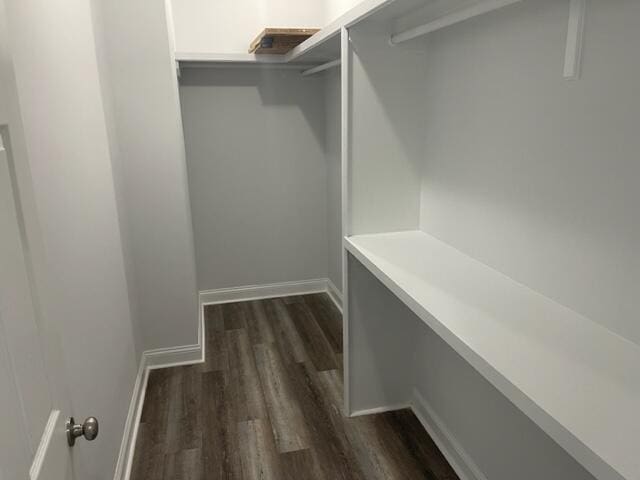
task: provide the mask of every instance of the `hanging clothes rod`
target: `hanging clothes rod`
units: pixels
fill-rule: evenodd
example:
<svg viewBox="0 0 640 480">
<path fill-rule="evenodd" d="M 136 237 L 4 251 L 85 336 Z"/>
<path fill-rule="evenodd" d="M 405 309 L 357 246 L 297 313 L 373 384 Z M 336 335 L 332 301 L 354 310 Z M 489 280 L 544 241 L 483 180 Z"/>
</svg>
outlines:
<svg viewBox="0 0 640 480">
<path fill-rule="evenodd" d="M 339 66 L 341 64 L 341 60 L 337 59 L 317 66 L 303 71 L 301 76 L 307 76 L 315 74 L 325 70 Z"/>
<path fill-rule="evenodd" d="M 391 45 L 396 45 L 401 43 L 455 24 L 466 20 L 501 8 L 521 1 L 523 0 L 487 0 L 479 2 L 475 5 L 444 15 L 437 19 L 427 23 L 390 36 L 390 41 Z"/>
</svg>

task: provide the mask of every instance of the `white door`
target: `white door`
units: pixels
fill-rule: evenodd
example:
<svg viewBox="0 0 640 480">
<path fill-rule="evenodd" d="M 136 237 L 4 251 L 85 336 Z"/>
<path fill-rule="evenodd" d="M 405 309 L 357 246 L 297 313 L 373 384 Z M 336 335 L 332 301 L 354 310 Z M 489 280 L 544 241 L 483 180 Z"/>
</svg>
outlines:
<svg viewBox="0 0 640 480">
<path fill-rule="evenodd" d="M 5 141 L 0 140 L 0 411 L 2 416 L 0 432 L 0 480 L 26 479 L 39 480 L 70 480 L 74 478 L 69 446 L 66 437 L 65 424 L 70 403 L 64 388 L 59 386 L 66 384 L 64 372 L 56 358 L 61 358 L 55 333 L 40 315 L 28 257 L 27 240 L 15 182 L 13 166 L 5 144 L 8 130 L 4 129 Z"/>
<path fill-rule="evenodd" d="M 127 438 L 123 439 L 138 365 L 119 212 L 108 115 L 100 68 L 107 60 L 101 41 L 99 2 L 83 0 L 0 0 L 0 121 L 9 154 L 2 152 L 0 195 L 0 317 L 4 331 L 0 336 L 0 442 L 9 448 L 0 447 L 1 480 L 23 480 L 29 477 L 29 468 L 36 459 L 31 478 L 53 479 L 108 480 L 121 471 L 128 455 Z M 101 432 L 94 443 L 80 438 L 74 448 L 67 448 L 63 423 L 72 414 L 79 422 L 94 414 L 101 420 Z"/>
</svg>

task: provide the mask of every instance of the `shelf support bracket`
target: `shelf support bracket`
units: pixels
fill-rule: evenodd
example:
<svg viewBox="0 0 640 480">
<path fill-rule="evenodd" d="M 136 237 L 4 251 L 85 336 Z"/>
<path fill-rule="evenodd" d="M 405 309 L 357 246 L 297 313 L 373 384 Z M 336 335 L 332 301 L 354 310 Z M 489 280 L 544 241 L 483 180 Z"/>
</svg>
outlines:
<svg viewBox="0 0 640 480">
<path fill-rule="evenodd" d="M 488 13 L 521 1 L 523 0 L 483 0 L 465 8 L 446 14 L 427 23 L 390 36 L 389 41 L 390 45 L 396 45 L 456 24 L 465 21 L 474 17 Z"/>
<path fill-rule="evenodd" d="M 577 80 L 580 76 L 582 57 L 585 16 L 586 12 L 586 0 L 570 0 L 570 4 L 568 28 L 564 70 L 564 77 L 568 80 Z"/>
</svg>

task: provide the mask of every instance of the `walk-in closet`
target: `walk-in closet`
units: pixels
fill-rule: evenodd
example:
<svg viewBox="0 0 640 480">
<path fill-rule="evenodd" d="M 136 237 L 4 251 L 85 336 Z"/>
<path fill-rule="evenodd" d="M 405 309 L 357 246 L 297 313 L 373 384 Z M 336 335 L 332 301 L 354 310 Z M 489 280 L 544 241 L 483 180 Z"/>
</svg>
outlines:
<svg viewBox="0 0 640 480">
<path fill-rule="evenodd" d="M 640 188 L 640 55 L 640 2 L 633 0 L 244 0 L 226 3 L 208 0 L 0 0 L 0 405 L 5 416 L 0 434 L 0 480 L 301 480 L 640 480 L 640 325 L 636 306 L 640 290 Z"/>
</svg>

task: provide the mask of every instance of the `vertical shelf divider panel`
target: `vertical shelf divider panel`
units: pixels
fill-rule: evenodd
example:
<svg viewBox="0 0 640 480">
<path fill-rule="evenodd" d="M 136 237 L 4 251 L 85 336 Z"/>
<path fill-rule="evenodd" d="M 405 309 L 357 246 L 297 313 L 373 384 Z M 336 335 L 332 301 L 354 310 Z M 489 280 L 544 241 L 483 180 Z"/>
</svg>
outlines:
<svg viewBox="0 0 640 480">
<path fill-rule="evenodd" d="M 349 33 L 347 27 L 341 27 L 341 34 L 341 146 L 341 191 L 342 203 L 341 207 L 342 225 L 342 236 L 346 237 L 351 235 L 350 208 L 349 165 L 350 153 L 350 117 L 351 109 L 350 100 L 351 76 L 351 57 Z M 350 339 L 349 306 L 348 253 L 343 243 L 342 249 L 343 311 L 343 366 L 344 388 L 344 403 L 343 408 L 345 415 L 349 416 L 352 412 L 350 400 Z"/>
<path fill-rule="evenodd" d="M 425 97 L 423 93 L 426 70 L 425 48 L 420 41 L 393 47 L 388 42 L 392 19 L 372 17 L 350 28 L 347 38 L 343 38 L 343 99 L 344 103 L 343 150 L 345 193 L 345 236 L 418 228 L 420 200 L 420 163 L 422 158 Z M 351 254 L 345 252 L 346 306 L 346 319 L 345 408 L 352 415 L 391 410 L 407 406 L 413 382 L 412 356 L 415 349 L 410 343 L 420 338 L 420 324 L 411 320 L 408 309 L 396 301 L 380 282 L 371 276 Z M 389 324 L 390 317 L 398 320 L 394 326 Z"/>
</svg>

